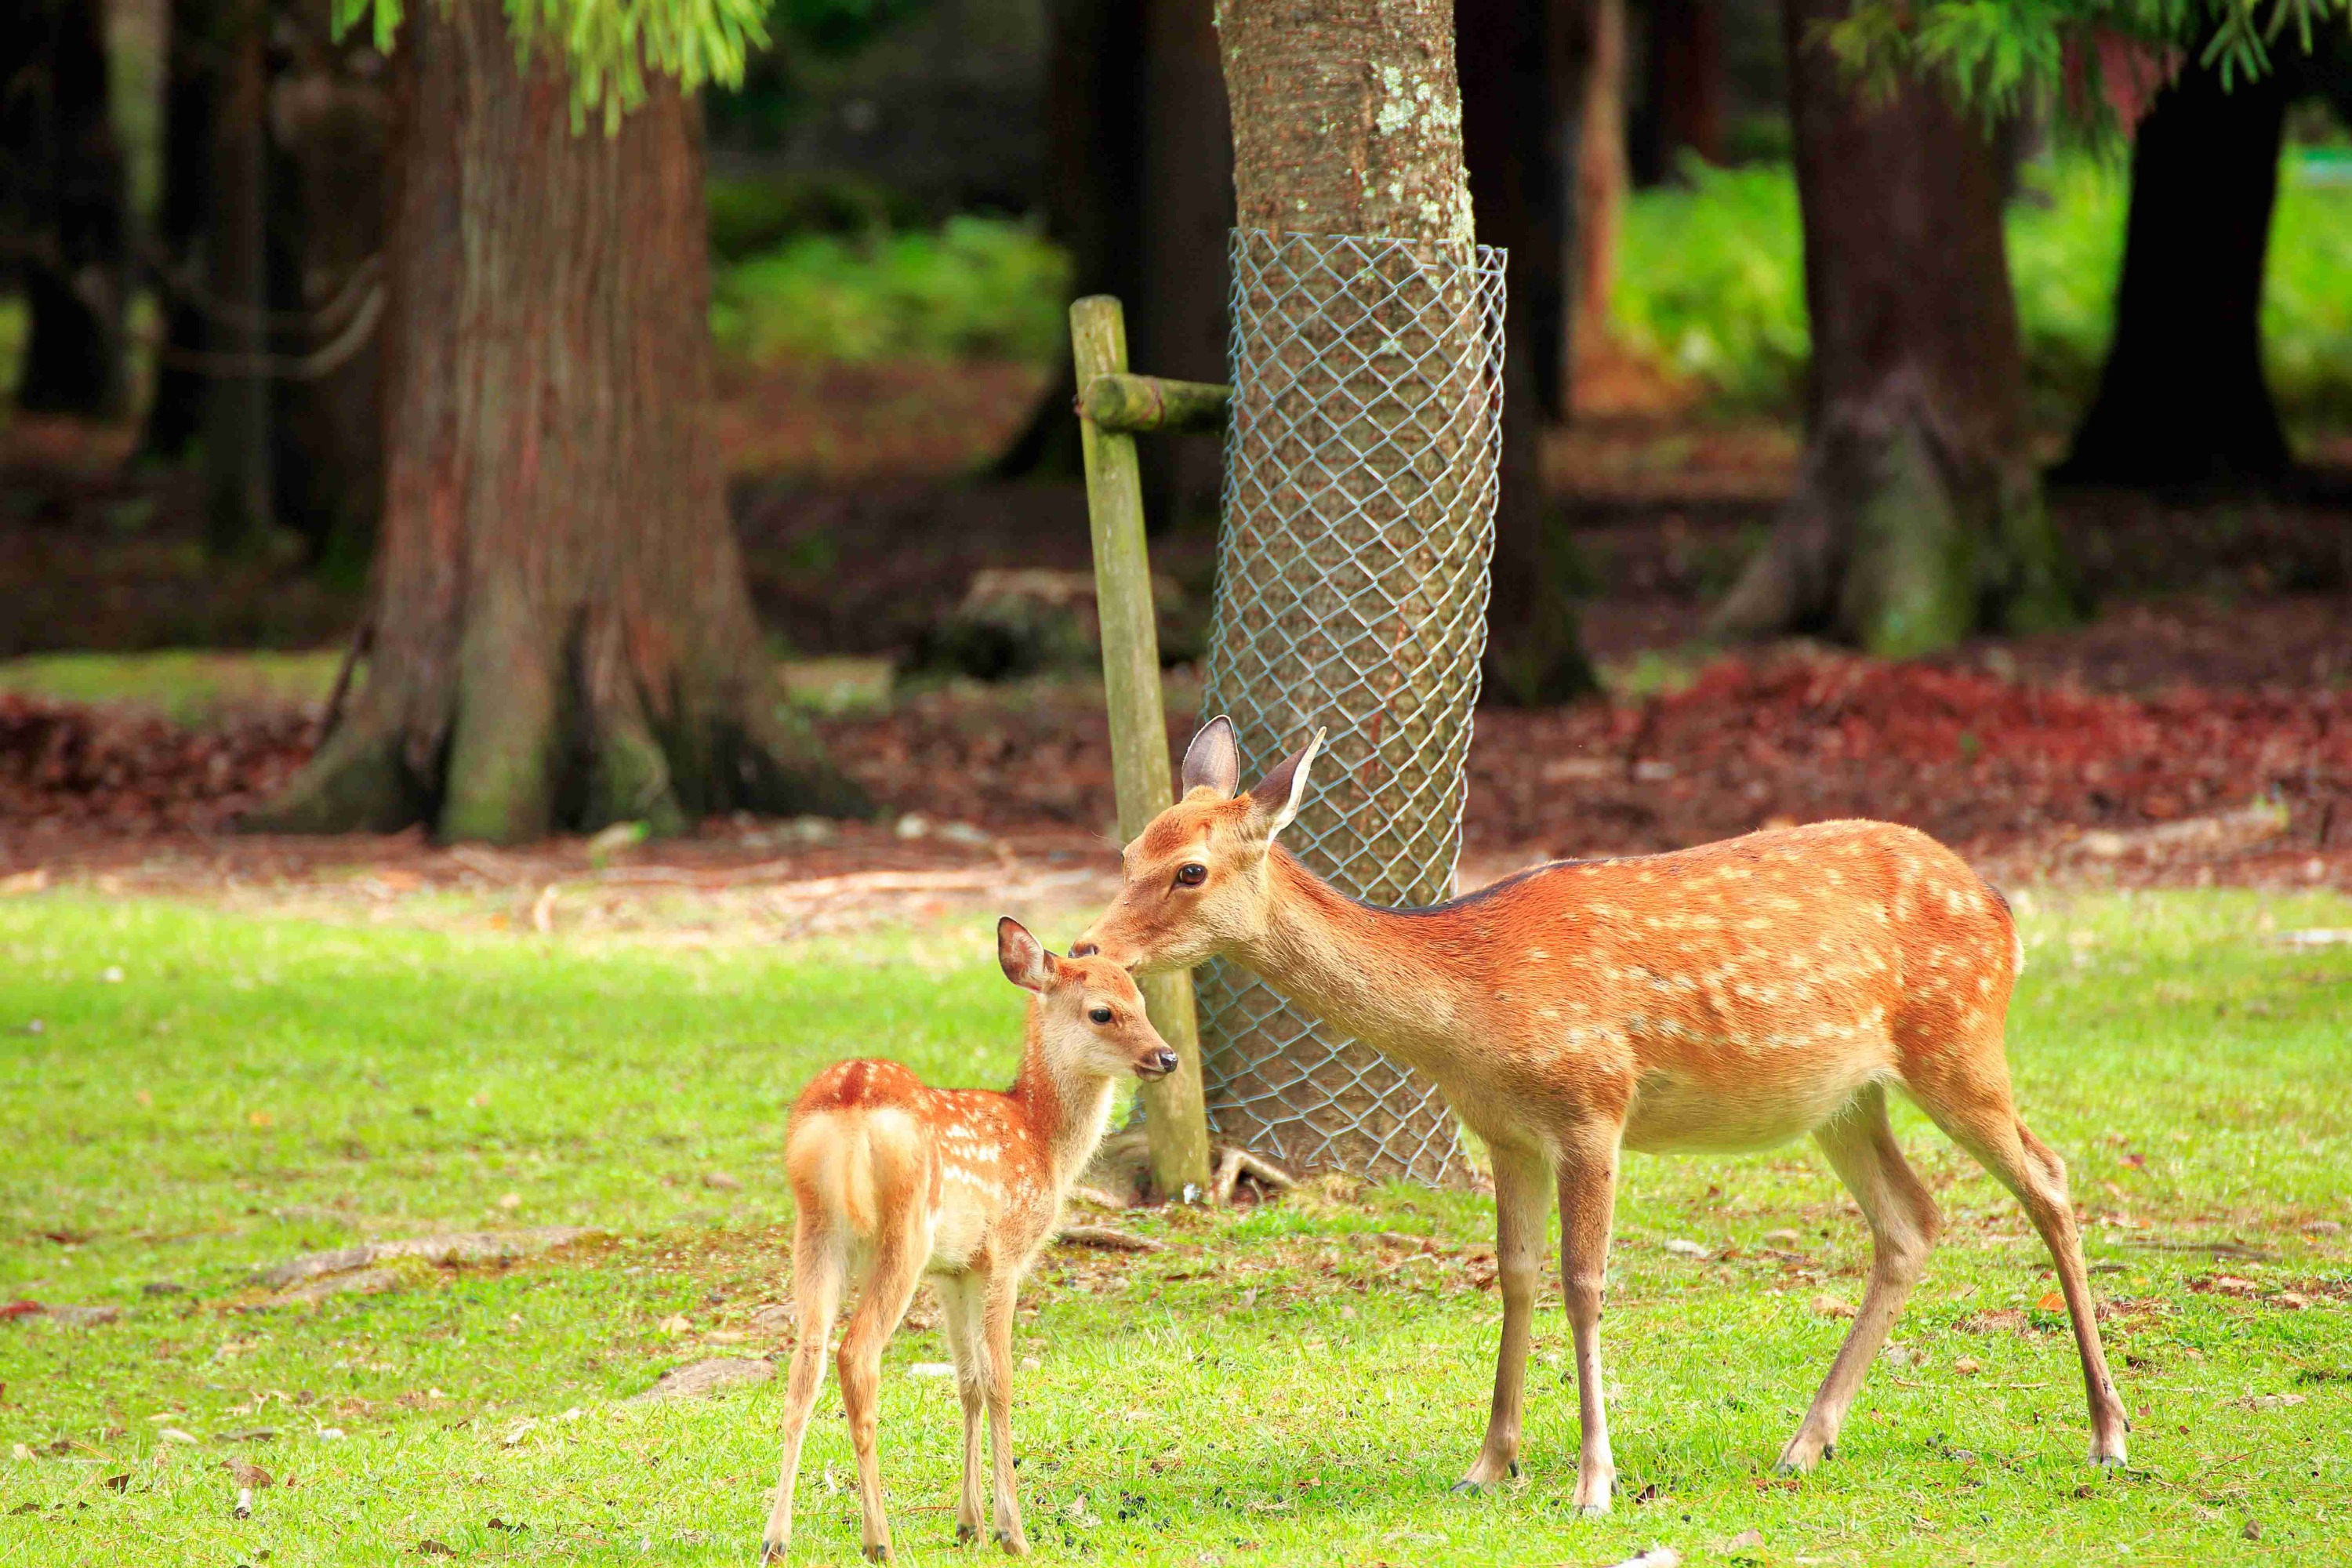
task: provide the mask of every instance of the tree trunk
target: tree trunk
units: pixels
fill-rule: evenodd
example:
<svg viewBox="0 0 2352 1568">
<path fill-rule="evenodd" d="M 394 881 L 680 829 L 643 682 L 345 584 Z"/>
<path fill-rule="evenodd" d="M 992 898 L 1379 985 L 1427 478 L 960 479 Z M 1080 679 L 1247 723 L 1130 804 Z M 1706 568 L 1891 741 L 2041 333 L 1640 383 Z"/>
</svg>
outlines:
<svg viewBox="0 0 2352 1568">
<path fill-rule="evenodd" d="M 1456 0 L 1455 14 L 1463 100 L 1463 140 L 1479 240 L 1508 251 L 1503 442 L 1483 689 L 1490 699 L 1522 707 L 1561 701 L 1591 692 L 1598 683 L 1581 647 L 1572 592 L 1573 565 L 1564 521 L 1544 489 L 1540 453 L 1546 416 L 1564 418 L 1568 372 L 1564 351 L 1570 339 L 1565 267 L 1573 226 L 1568 174 L 1581 108 L 1581 59 L 1573 33 L 1577 0 Z"/>
<path fill-rule="evenodd" d="M 2116 298 L 2115 331 L 2097 394 L 2056 477 L 2073 483 L 2155 485 L 2277 479 L 2287 471 L 2291 459 L 2261 362 L 2260 307 L 2284 116 L 2293 88 L 2275 72 L 2224 90 L 2218 72 L 2192 65 L 2161 92 L 2137 133 L 2125 256 Z"/>
<path fill-rule="evenodd" d="M 1047 229 L 1073 256 L 1073 298 L 1107 293 L 1123 300 L 1137 369 L 1147 374 L 1210 383 L 1225 380 L 1226 236 L 1234 221 L 1228 118 L 1210 0 L 1153 0 L 1106 6 L 1100 0 L 1055 0 L 1049 11 Z M 1148 512 L 1157 529 L 1187 515 L 1213 513 L 1221 475 L 1221 447 L 1213 436 L 1158 437 L 1140 449 Z M 1066 360 L 1024 428 L 992 468 L 999 478 L 1077 473 L 1077 426 L 1070 412 L 1076 389 Z"/>
<path fill-rule="evenodd" d="M 1808 445 L 1796 497 L 1717 616 L 1717 631 L 1738 637 L 1818 629 L 1891 657 L 1944 647 L 1982 626 L 2025 631 L 2063 623 L 2073 610 L 2059 547 L 2040 498 L 2026 429 L 2022 353 L 2006 265 L 1995 160 L 1983 134 L 1935 88 L 1911 81 L 1871 103 L 1811 30 L 1843 12 L 1838 0 L 1785 0 L 1784 14 L 1811 336 Z"/>
<path fill-rule="evenodd" d="M 1146 0 L 1140 104 L 1141 203 L 1121 217 L 1139 229 L 1138 293 L 1129 306 L 1135 364 L 1146 374 L 1214 384 L 1227 381 L 1227 242 L 1234 220 L 1230 123 L 1211 0 Z M 1199 517 L 1213 527 L 1222 475 L 1222 441 L 1211 434 L 1157 438 L 1140 445 L 1148 510 L 1166 528 Z"/>
<path fill-rule="evenodd" d="M 1464 162 L 1452 0 L 1218 0 L 1217 23 L 1232 116 L 1238 224 L 1253 235 L 1251 272 L 1235 286 L 1249 376 L 1239 379 L 1208 693 L 1234 715 L 1246 756 L 1263 766 L 1322 722 L 1333 727 L 1316 789 L 1286 841 L 1345 889 L 1380 904 L 1425 903 L 1450 894 L 1461 795 L 1452 777 L 1465 742 L 1485 564 L 1468 546 L 1485 522 L 1491 404 L 1486 331 L 1473 281 L 1473 216 Z M 1218 966 L 1210 981 L 1209 1034 L 1220 1129 L 1291 1163 L 1438 1180 L 1455 1173 L 1450 1118 L 1434 1094 L 1362 1044 L 1328 1036 L 1298 1040 L 1308 1020 Z M 1357 252 L 1286 245 L 1282 234 L 1401 240 Z"/>
<path fill-rule="evenodd" d="M 142 456 L 152 461 L 174 462 L 185 458 L 201 430 L 206 381 L 184 356 L 201 353 L 207 345 L 207 321 L 188 284 L 198 273 L 208 199 L 216 83 L 214 39 L 217 16 L 235 7 L 237 0 L 170 0 L 163 93 L 160 199 L 153 227 L 153 266 L 165 347 L 159 353 L 141 442 Z"/>
<path fill-rule="evenodd" d="M 383 425 L 379 353 L 389 95 L 377 75 L 353 70 L 350 52 L 333 45 L 323 9 L 300 18 L 298 49 L 271 89 L 271 119 L 278 155 L 272 161 L 271 234 L 273 303 L 290 330 L 280 332 L 280 352 L 301 357 L 316 373 L 278 382 L 275 410 L 278 507 L 285 524 L 304 536 L 310 559 L 331 576 L 354 580 L 366 570 L 383 497 Z"/>
<path fill-rule="evenodd" d="M 6 184 L 5 205 L 30 320 L 15 399 L 21 409 L 110 418 L 123 413 L 127 393 L 123 328 L 128 260 L 123 160 L 111 126 L 101 5 L 96 0 L 8 0 L 0 30 L 10 60 L 0 74 L 0 183 Z"/>
<path fill-rule="evenodd" d="M 1629 174 L 1626 160 L 1626 0 L 1584 0 L 1577 8 L 1583 31 L 1580 51 L 1587 65 L 1574 165 L 1576 219 L 1573 234 L 1572 293 L 1575 313 L 1572 333 L 1586 353 L 1600 348 L 1609 336 L 1611 300 Z"/>
<path fill-rule="evenodd" d="M 268 262 L 268 75 L 264 55 L 266 12 L 262 0 L 241 0 L 223 9 L 214 109 L 204 244 L 208 356 L 202 412 L 207 552 L 219 559 L 253 558 L 268 550 L 276 526 Z"/>
<path fill-rule="evenodd" d="M 853 812 L 864 803 L 782 715 L 724 509 L 720 464 L 711 431 L 702 164 L 696 105 L 659 75 L 615 134 L 572 130 L 569 82 L 543 47 L 520 62 L 498 0 L 457 0 L 413 11 L 402 38 L 385 335 L 386 493 L 374 580 L 370 675 L 350 717 L 260 826 L 297 831 L 385 830 L 428 819 L 445 838 L 513 841 L 633 819 L 674 831 L 696 814 L 728 809 Z"/>
<path fill-rule="evenodd" d="M 1654 0 L 1649 10 L 1646 68 L 1648 134 L 1633 174 L 1645 185 L 1675 178 L 1680 156 L 1687 152 L 1708 163 L 1721 162 L 1724 83 L 1721 0 Z"/>
</svg>

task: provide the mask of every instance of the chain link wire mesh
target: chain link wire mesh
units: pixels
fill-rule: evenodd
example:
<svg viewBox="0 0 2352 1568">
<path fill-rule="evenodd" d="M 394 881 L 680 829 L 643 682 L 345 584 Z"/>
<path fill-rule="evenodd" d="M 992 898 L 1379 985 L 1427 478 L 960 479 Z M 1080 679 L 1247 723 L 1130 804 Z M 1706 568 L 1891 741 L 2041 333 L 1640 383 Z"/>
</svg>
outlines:
<svg viewBox="0 0 2352 1568">
<path fill-rule="evenodd" d="M 1234 388 L 1203 713 L 1231 716 L 1252 778 L 1325 726 L 1330 731 L 1300 817 L 1284 835 L 1286 847 L 1340 889 L 1381 906 L 1424 904 L 1450 897 L 1460 845 L 1465 769 L 1479 680 L 1500 454 L 1506 255 L 1487 246 L 1442 252 L 1401 240 L 1233 231 L 1230 352 Z M 1468 1178 L 1453 1116 L 1433 1086 L 1297 1010 L 1245 970 L 1219 960 L 1198 974 L 1209 1113 L 1218 1135 L 1294 1165 L 1447 1184 Z"/>
</svg>

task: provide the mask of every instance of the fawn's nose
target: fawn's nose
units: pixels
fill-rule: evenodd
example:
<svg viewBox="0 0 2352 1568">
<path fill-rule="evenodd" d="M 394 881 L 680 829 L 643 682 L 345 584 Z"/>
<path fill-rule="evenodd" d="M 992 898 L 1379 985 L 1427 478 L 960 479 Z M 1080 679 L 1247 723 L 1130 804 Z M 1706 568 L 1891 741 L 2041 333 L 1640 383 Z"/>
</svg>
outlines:
<svg viewBox="0 0 2352 1568">
<path fill-rule="evenodd" d="M 1073 944 L 1069 951 L 1069 955 L 1074 958 L 1081 958 L 1096 956 L 1099 953 L 1099 944 L 1090 941 L 1081 941 Z"/>
<path fill-rule="evenodd" d="M 1164 1047 L 1151 1054 L 1150 1060 L 1154 1071 L 1161 1077 L 1174 1072 L 1180 1064 L 1180 1058 L 1174 1050 Z"/>
</svg>

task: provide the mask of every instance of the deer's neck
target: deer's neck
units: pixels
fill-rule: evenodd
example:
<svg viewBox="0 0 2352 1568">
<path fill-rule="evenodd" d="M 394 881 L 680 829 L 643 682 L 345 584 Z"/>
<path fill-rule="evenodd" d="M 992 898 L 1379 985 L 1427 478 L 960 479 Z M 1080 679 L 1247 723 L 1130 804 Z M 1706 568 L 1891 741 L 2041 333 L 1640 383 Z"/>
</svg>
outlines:
<svg viewBox="0 0 2352 1568">
<path fill-rule="evenodd" d="M 1032 1002 L 1022 1067 L 1009 1095 L 1023 1107 L 1033 1134 L 1046 1147 L 1058 1193 L 1066 1191 L 1093 1154 L 1104 1135 L 1115 1092 L 1113 1081 L 1098 1074 L 1074 1072 L 1057 1065 L 1043 1046 L 1037 1004 Z"/>
<path fill-rule="evenodd" d="M 1266 933 L 1234 955 L 1282 994 L 1344 1032 L 1377 1047 L 1418 1062 L 1444 1041 L 1455 1012 L 1453 980 L 1433 962 L 1417 921 L 1429 918 L 1370 908 L 1337 891 L 1277 845 L 1268 851 L 1272 898 Z"/>
</svg>

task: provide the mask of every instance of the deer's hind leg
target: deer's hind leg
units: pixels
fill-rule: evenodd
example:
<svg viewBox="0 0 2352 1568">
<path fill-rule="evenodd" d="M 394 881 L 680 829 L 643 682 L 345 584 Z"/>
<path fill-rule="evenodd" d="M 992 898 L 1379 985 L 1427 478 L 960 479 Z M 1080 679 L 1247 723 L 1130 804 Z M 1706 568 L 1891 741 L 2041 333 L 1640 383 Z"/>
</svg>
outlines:
<svg viewBox="0 0 2352 1568">
<path fill-rule="evenodd" d="M 1777 1467 L 1783 1471 L 1807 1471 L 1832 1451 L 1848 1408 L 1927 1263 L 1941 1220 L 1932 1196 L 1905 1160 L 1888 1122 L 1884 1088 L 1874 1082 L 1859 1092 L 1837 1115 L 1814 1131 L 1815 1139 L 1861 1209 L 1873 1241 L 1873 1264 L 1861 1303 L 1847 1335 L 1801 1426 L 1781 1454 Z"/>
<path fill-rule="evenodd" d="M 935 1278 L 943 1330 L 950 1352 L 962 1414 L 963 1465 L 954 1531 L 959 1543 L 974 1541 L 982 1531 L 983 1509 L 982 1429 L 989 1368 L 982 1313 L 985 1293 L 982 1280 L 968 1275 Z"/>
<path fill-rule="evenodd" d="M 828 1346 L 840 1300 L 845 1270 L 843 1250 L 822 1220 L 804 1205 L 796 1225 L 793 1279 L 797 1336 L 789 1373 L 781 1473 L 763 1535 L 761 1562 L 782 1563 L 791 1537 L 793 1490 L 807 1427 L 821 1385 Z"/>
<path fill-rule="evenodd" d="M 2090 1457 L 2095 1465 L 2121 1466 L 2126 1462 L 2128 1423 L 2105 1362 L 2063 1161 L 2022 1124 L 2013 1109 L 2006 1064 L 1996 1036 L 1990 1051 L 1937 1059 L 1928 1069 L 1906 1075 L 1913 1096 L 1932 1120 L 2015 1194 L 2051 1255 L 2069 1312 L 2083 1373 L 2092 1430 Z"/>
<path fill-rule="evenodd" d="M 1531 1342 L 1532 1318 L 1551 1198 L 1549 1161 L 1540 1152 L 1497 1143 L 1491 1144 L 1497 1214 L 1497 1268 L 1503 1319 L 1488 1427 L 1478 1456 L 1454 1490 L 1474 1492 L 1517 1475 L 1524 1405 L 1526 1368 Z"/>
<path fill-rule="evenodd" d="M 929 1250 L 922 1237 L 887 1226 L 875 1241 L 873 1265 L 858 1305 L 851 1316 L 836 1363 L 858 1470 L 863 1552 L 871 1562 L 887 1561 L 891 1554 L 891 1539 L 884 1510 L 877 1450 L 879 1365 L 882 1350 L 898 1328 L 918 1284 Z"/>
</svg>

